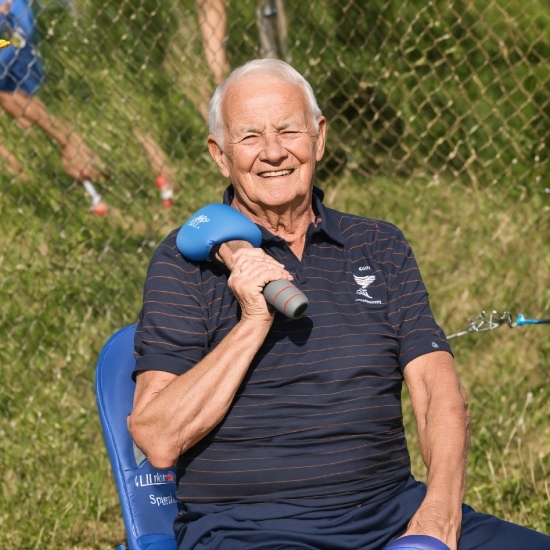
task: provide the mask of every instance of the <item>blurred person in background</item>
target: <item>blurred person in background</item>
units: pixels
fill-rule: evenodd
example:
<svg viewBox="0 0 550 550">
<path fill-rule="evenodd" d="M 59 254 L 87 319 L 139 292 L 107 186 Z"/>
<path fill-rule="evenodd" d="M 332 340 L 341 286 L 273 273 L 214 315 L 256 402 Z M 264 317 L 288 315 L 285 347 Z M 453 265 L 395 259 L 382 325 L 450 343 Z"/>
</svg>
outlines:
<svg viewBox="0 0 550 550">
<path fill-rule="evenodd" d="M 68 175 L 83 184 L 92 201 L 91 213 L 102 215 L 107 212 L 107 208 L 91 182 L 103 178 L 99 168 L 99 158 L 85 143 L 82 137 L 67 123 L 50 113 L 44 103 L 35 95 L 44 81 L 44 73 L 41 58 L 34 42 L 35 34 L 35 15 L 33 11 L 32 0 L 0 0 L 0 35 L 11 42 L 10 46 L 0 51 L 0 105 L 5 112 L 12 116 L 24 131 L 38 124 L 62 149 L 62 166 Z M 155 182 L 159 190 L 163 205 L 167 208 L 171 207 L 175 176 L 173 170 L 169 167 L 167 156 L 149 133 L 143 133 L 136 129 L 135 136 L 144 149 L 151 169 L 157 176 Z M 10 170 L 25 181 L 29 181 L 29 177 L 24 168 L 15 155 L 4 145 L 0 143 L 0 155 L 6 162 Z"/>
<path fill-rule="evenodd" d="M 223 0 L 196 0 L 198 15 L 199 26 L 203 42 L 203 47 L 206 60 L 213 76 L 214 83 L 216 86 L 220 85 L 228 74 L 230 69 L 226 56 L 225 46 L 225 42 L 227 31 L 227 15 L 225 6 Z"/>
<path fill-rule="evenodd" d="M 44 80 L 44 74 L 41 60 L 33 40 L 35 33 L 35 18 L 31 1 L 23 0 L 0 0 L 0 35 L 11 42 L 11 46 L 0 51 L 0 105 L 3 110 L 14 118 L 20 127 L 26 130 L 36 124 L 43 129 L 61 148 L 62 165 L 67 174 L 81 183 L 88 183 L 88 189 L 92 189 L 90 181 L 100 179 L 101 174 L 97 167 L 99 160 L 95 153 L 87 146 L 81 136 L 67 123 L 50 113 L 44 103 L 35 96 Z M 0 154 L 13 172 L 28 181 L 29 177 L 15 156 L 4 146 L 0 146 Z M 100 213 L 107 208 L 96 196 L 92 198 L 92 212 Z"/>
<path fill-rule="evenodd" d="M 198 19 L 205 59 L 211 72 L 215 86 L 221 84 L 230 71 L 230 67 L 226 57 L 225 42 L 227 31 L 227 14 L 223 0 L 196 0 Z M 155 182 L 160 194 L 164 207 L 169 208 L 172 204 L 173 191 L 176 187 L 174 171 L 170 168 L 167 155 L 162 148 L 154 139 L 151 134 L 136 128 L 134 134 L 146 153 L 152 171 L 158 175 Z M 212 91 L 206 89 L 199 108 L 202 116 L 207 120 L 208 116 L 208 104 Z"/>
<path fill-rule="evenodd" d="M 201 35 L 204 55 L 212 76 L 213 82 L 215 87 L 221 84 L 229 73 L 230 67 L 226 56 L 225 41 L 227 37 L 227 14 L 224 0 L 196 0 L 199 27 Z M 205 86 L 198 108 L 201 114 L 206 121 L 208 120 L 208 106 L 213 90 Z"/>
<path fill-rule="evenodd" d="M 221 84 L 229 72 L 230 67 L 226 57 L 225 42 L 227 31 L 227 14 L 223 0 L 196 0 L 198 19 L 205 59 L 211 72 L 215 86 Z M 160 194 L 164 208 L 169 208 L 172 204 L 173 191 L 176 187 L 176 178 L 174 170 L 169 166 L 168 156 L 149 132 L 145 132 L 135 127 L 134 135 L 142 146 L 147 156 L 151 170 L 157 175 L 155 182 Z M 205 90 L 203 100 L 199 106 L 199 110 L 204 118 L 208 119 L 208 104 L 212 90 Z"/>
</svg>

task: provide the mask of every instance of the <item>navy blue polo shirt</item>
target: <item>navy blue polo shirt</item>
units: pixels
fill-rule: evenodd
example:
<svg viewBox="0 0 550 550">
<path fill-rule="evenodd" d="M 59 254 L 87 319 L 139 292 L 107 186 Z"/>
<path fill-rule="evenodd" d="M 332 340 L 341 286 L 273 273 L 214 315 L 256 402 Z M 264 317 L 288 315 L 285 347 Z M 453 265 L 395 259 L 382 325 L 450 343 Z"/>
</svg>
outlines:
<svg viewBox="0 0 550 550">
<path fill-rule="evenodd" d="M 177 466 L 178 498 L 187 505 L 277 502 L 321 502 L 330 505 L 369 501 L 392 489 L 410 475 L 410 463 L 402 420 L 401 395 L 404 368 L 414 358 L 436 350 L 451 351 L 442 330 L 435 322 L 414 256 L 402 233 L 392 224 L 335 211 L 322 205 L 323 192 L 315 187 L 313 201 L 316 222 L 309 226 L 302 260 L 298 260 L 285 242 L 262 227 L 263 249 L 284 265 L 311 303 L 304 317 L 292 321 L 277 312 L 272 328 L 253 361 L 224 420 L 203 439 L 181 456 Z M 144 290 L 144 301 L 135 340 L 136 372 L 153 369 L 182 375 L 216 347 L 237 323 L 240 313 L 238 304 L 227 284 L 228 271 L 213 261 L 188 261 L 176 249 L 176 229 L 157 248 L 150 263 Z M 224 203 L 231 203 L 232 187 L 224 195 Z"/>
</svg>

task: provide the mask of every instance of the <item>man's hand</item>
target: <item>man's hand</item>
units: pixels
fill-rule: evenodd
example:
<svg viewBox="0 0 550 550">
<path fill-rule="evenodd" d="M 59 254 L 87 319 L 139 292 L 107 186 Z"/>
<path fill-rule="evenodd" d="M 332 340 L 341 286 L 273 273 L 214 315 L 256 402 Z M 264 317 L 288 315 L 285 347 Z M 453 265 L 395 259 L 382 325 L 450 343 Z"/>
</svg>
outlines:
<svg viewBox="0 0 550 550">
<path fill-rule="evenodd" d="M 228 285 L 235 295 L 241 307 L 243 320 L 248 319 L 273 318 L 274 313 L 268 306 L 262 292 L 266 284 L 272 281 L 282 279 L 292 281 L 292 276 L 283 266 L 260 249 L 248 248 L 239 249 L 233 256 L 231 274 L 228 280 Z"/>
<path fill-rule="evenodd" d="M 292 281 L 292 275 L 278 262 L 259 248 L 254 248 L 248 243 L 244 241 L 230 241 L 220 245 L 215 252 L 216 258 L 223 262 L 231 272 L 228 282 L 229 287 L 233 292 L 241 307 L 242 313 L 241 320 L 249 319 L 264 320 L 271 323 L 275 314 L 267 304 L 262 292 L 266 284 L 272 281 L 282 279 Z"/>
</svg>

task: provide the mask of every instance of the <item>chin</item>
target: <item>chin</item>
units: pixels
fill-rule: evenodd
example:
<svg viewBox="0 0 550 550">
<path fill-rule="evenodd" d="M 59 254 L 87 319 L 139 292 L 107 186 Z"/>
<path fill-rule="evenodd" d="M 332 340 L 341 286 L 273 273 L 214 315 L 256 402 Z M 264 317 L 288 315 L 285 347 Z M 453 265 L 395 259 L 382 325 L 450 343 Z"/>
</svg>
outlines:
<svg viewBox="0 0 550 550">
<path fill-rule="evenodd" d="M 299 196 L 294 189 L 283 188 L 271 190 L 268 194 L 266 198 L 268 203 L 273 206 L 281 206 L 293 203 Z"/>
</svg>

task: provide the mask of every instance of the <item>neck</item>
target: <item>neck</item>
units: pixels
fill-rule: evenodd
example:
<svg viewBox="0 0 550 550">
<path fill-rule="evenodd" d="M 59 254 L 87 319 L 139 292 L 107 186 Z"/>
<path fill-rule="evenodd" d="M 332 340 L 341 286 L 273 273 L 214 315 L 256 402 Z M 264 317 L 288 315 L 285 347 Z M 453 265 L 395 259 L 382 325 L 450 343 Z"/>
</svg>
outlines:
<svg viewBox="0 0 550 550">
<path fill-rule="evenodd" d="M 307 231 L 310 225 L 315 219 L 311 200 L 294 208 L 286 206 L 276 207 L 266 207 L 262 208 L 255 204 L 253 208 L 242 205 L 235 199 L 232 204 L 233 207 L 247 215 L 251 220 L 267 229 L 275 235 L 283 239 L 289 246 L 298 259 L 302 258 L 305 245 Z"/>
</svg>

